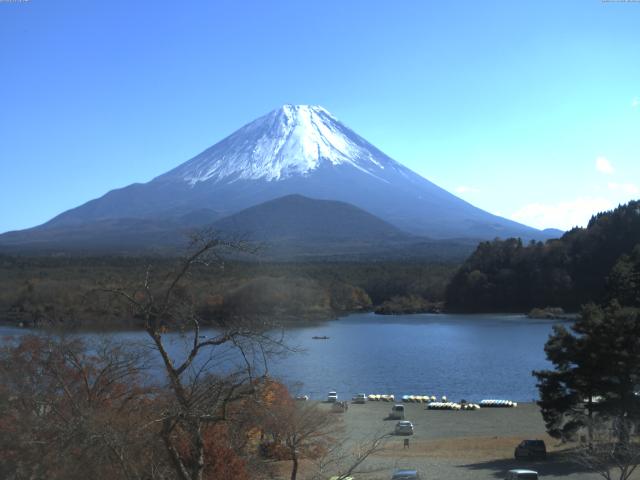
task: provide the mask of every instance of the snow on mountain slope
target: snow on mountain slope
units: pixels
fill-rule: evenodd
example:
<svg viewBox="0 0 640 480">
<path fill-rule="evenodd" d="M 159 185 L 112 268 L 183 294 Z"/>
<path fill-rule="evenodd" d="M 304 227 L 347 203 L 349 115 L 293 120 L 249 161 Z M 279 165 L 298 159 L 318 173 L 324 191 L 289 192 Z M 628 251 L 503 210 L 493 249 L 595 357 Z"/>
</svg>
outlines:
<svg viewBox="0 0 640 480">
<path fill-rule="evenodd" d="M 300 105 L 285 105 L 241 128 L 225 139 L 189 161 L 168 173 L 166 177 L 180 177 L 191 185 L 206 181 L 227 183 L 239 180 L 259 180 L 276 181 L 299 175 L 308 175 L 326 162 L 334 166 L 344 164 L 352 166 L 365 173 L 380 178 L 379 173 L 387 167 L 398 168 L 402 166 L 388 157 L 376 158 L 364 140 L 348 129 L 326 110 L 320 106 Z"/>
</svg>

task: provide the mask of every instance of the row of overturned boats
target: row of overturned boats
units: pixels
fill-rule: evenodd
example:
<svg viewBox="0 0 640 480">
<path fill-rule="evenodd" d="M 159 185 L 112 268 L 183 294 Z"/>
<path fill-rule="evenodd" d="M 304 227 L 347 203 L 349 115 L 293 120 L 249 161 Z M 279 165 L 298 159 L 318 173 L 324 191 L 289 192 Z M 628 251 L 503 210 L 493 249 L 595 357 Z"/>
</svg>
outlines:
<svg viewBox="0 0 640 480">
<path fill-rule="evenodd" d="M 478 403 L 474 403 L 463 400 L 459 402 L 452 402 L 448 400 L 447 396 L 441 396 L 439 400 L 435 395 L 403 395 L 401 399 L 403 403 L 422 403 L 427 404 L 427 409 L 440 410 L 478 410 L 481 408 L 515 408 L 518 404 L 514 401 L 502 399 L 488 399 L 482 400 Z M 396 397 L 392 394 L 370 394 L 366 396 L 369 401 L 396 402 Z"/>
</svg>

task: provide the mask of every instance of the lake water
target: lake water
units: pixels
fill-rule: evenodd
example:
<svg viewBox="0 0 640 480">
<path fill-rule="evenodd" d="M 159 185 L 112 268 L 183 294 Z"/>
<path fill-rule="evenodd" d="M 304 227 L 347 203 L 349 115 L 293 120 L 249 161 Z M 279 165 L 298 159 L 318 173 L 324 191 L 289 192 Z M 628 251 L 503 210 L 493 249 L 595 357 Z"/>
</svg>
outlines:
<svg viewBox="0 0 640 480">
<path fill-rule="evenodd" d="M 283 379 L 291 388 L 292 393 L 305 393 L 316 399 L 324 398 L 329 390 L 336 390 L 341 398 L 349 398 L 357 392 L 402 395 L 446 395 L 452 400 L 478 401 L 484 398 L 501 398 L 519 401 L 530 401 L 538 397 L 532 370 L 549 368 L 543 348 L 555 322 L 529 319 L 519 315 L 482 315 L 428 314 L 397 316 L 381 316 L 369 313 L 352 315 L 318 325 L 288 329 L 285 333 L 287 343 L 303 351 L 270 361 L 270 375 Z M 111 335 L 117 339 L 138 342 L 142 347 L 149 344 L 143 332 L 119 332 Z M 176 335 L 171 345 L 172 352 L 176 354 L 184 349 L 183 341 Z M 14 335 L 29 331 L 5 327 L 0 329 L 0 335 Z M 229 360 L 223 355 L 211 360 L 210 368 Z M 84 337 L 98 337 L 106 334 L 84 333 Z M 328 340 L 314 340 L 312 336 L 328 336 Z"/>
</svg>

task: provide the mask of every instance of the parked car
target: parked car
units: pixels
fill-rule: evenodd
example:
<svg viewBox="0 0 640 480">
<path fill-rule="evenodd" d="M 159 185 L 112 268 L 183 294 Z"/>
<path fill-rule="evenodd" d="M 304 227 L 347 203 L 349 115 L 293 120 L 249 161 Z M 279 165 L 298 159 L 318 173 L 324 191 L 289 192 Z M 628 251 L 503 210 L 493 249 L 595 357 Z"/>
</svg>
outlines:
<svg viewBox="0 0 640 480">
<path fill-rule="evenodd" d="M 353 403 L 358 404 L 362 404 L 366 403 L 367 399 L 367 398 L 366 394 L 362 393 L 357 393 L 359 394 L 354 395 L 352 401 Z"/>
<path fill-rule="evenodd" d="M 538 473 L 532 470 L 518 469 L 510 470 L 504 480 L 538 480 Z"/>
<path fill-rule="evenodd" d="M 516 459 L 521 459 L 528 458 L 526 459 L 537 458 L 546 458 L 546 446 L 543 440 L 523 440 L 515 449 L 514 455 Z"/>
<path fill-rule="evenodd" d="M 327 401 L 331 403 L 337 402 L 338 396 L 336 391 L 330 391 L 328 394 Z"/>
<path fill-rule="evenodd" d="M 394 431 L 396 435 L 413 435 L 414 431 L 414 427 L 411 421 L 398 421 L 395 427 L 395 431 Z"/>
<path fill-rule="evenodd" d="M 405 416 L 405 408 L 403 404 L 395 404 L 391 409 L 391 413 L 389 414 L 389 418 L 393 419 L 404 420 Z"/>
<path fill-rule="evenodd" d="M 420 476 L 417 470 L 407 470 L 403 469 L 394 471 L 393 476 L 392 474 L 391 480 L 420 480 Z"/>
</svg>

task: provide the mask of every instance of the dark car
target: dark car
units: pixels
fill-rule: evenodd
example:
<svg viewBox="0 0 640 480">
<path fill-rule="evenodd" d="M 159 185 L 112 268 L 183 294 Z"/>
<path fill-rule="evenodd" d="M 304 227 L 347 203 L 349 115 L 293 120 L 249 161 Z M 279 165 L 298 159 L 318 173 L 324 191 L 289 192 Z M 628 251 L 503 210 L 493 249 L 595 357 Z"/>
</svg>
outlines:
<svg viewBox="0 0 640 480">
<path fill-rule="evenodd" d="M 546 458 L 546 446 L 543 440 L 523 440 L 515 449 L 514 455 L 516 459 L 533 458 Z"/>
</svg>

